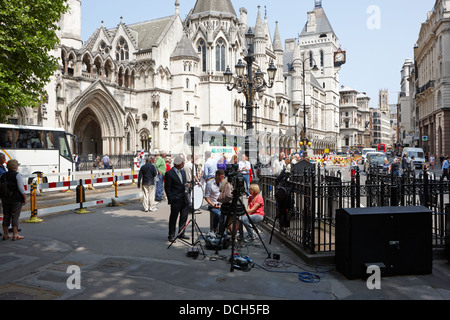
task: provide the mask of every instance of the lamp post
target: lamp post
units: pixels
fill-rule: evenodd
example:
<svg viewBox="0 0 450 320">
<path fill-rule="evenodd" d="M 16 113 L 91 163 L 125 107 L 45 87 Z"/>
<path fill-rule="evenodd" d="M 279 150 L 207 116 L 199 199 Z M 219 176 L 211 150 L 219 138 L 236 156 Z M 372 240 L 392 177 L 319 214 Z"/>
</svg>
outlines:
<svg viewBox="0 0 450 320">
<path fill-rule="evenodd" d="M 301 134 L 301 140 L 299 144 L 303 147 L 303 151 L 306 151 L 308 146 L 311 146 L 311 142 L 307 139 L 306 134 L 306 91 L 305 64 L 309 59 L 313 64 L 314 62 L 313 67 L 310 71 L 318 71 L 319 69 L 315 61 L 312 57 L 308 57 L 304 58 L 297 58 L 292 61 L 291 66 L 291 71 L 295 71 L 293 69 L 293 63 L 298 60 L 302 62 L 302 68 L 303 90 L 303 119 L 304 123 L 303 126 L 303 130 Z M 295 127 L 296 131 L 297 133 L 297 128 L 296 129 Z M 296 140 L 297 142 L 297 137 Z M 296 125 L 297 126 L 297 122 Z"/>
<path fill-rule="evenodd" d="M 245 36 L 248 47 L 248 52 L 244 59 L 246 66 L 240 58 L 235 67 L 236 73 L 235 77 L 228 66 L 224 74 L 225 82 L 229 91 L 236 89 L 239 93 L 243 93 L 246 98 L 246 127 L 247 131 L 253 129 L 253 98 L 255 93 L 263 91 L 266 88 L 272 88 L 277 70 L 272 60 L 267 70 L 269 80 L 267 83 L 264 78 L 264 74 L 259 67 L 255 74 L 253 74 L 253 63 L 255 62 L 254 51 L 254 41 L 255 35 L 250 27 Z M 247 67 L 247 72 L 245 75 L 245 70 Z"/>
</svg>

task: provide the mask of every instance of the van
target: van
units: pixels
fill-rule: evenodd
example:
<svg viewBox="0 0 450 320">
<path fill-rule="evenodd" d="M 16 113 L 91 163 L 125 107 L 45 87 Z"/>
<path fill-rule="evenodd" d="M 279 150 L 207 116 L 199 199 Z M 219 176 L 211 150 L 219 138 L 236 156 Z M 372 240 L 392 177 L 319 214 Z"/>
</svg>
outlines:
<svg viewBox="0 0 450 320">
<path fill-rule="evenodd" d="M 364 148 L 362 151 L 362 157 L 361 164 L 364 164 L 365 160 L 366 162 L 366 157 L 368 152 L 374 152 L 378 151 L 374 148 Z"/>
<path fill-rule="evenodd" d="M 403 149 L 402 156 L 405 154 L 409 157 L 407 158 L 412 158 L 414 155 L 414 166 L 419 168 L 423 168 L 422 167 L 425 162 L 425 159 L 424 152 L 422 148 L 416 148 L 408 147 Z"/>
</svg>

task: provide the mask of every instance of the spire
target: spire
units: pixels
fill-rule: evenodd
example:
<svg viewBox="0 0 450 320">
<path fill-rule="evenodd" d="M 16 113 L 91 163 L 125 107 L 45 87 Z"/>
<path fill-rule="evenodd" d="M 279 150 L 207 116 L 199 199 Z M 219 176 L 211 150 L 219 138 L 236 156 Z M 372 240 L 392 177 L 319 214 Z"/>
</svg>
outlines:
<svg viewBox="0 0 450 320">
<path fill-rule="evenodd" d="M 175 14 L 178 15 L 179 15 L 179 9 L 180 5 L 179 0 L 176 0 L 175 3 Z"/>
<path fill-rule="evenodd" d="M 192 43 L 189 39 L 186 33 L 184 33 L 182 37 L 171 56 L 172 59 L 181 58 L 185 58 L 192 59 L 197 61 L 200 59 L 199 58 L 198 54 L 194 48 L 193 49 Z"/>
<path fill-rule="evenodd" d="M 260 6 L 258 6 L 258 11 L 256 24 L 255 25 L 255 29 L 254 34 L 255 32 L 255 38 L 265 38 L 264 27 L 262 20 L 260 9 Z"/>
<path fill-rule="evenodd" d="M 273 47 L 274 51 L 283 51 L 283 47 L 280 34 L 278 25 L 278 21 L 276 21 L 276 27 L 274 36 Z"/>
<path fill-rule="evenodd" d="M 335 34 L 330 22 L 322 6 L 322 0 L 315 0 L 315 7 L 313 11 L 308 12 L 308 19 L 306 25 L 302 31 L 300 36 L 306 36 L 314 34 L 322 34 L 331 33 Z"/>
</svg>

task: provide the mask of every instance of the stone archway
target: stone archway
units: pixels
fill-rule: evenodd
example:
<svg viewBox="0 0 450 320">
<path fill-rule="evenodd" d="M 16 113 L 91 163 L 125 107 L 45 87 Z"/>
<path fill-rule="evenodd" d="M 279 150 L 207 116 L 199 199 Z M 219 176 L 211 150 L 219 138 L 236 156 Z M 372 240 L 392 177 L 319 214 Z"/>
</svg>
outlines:
<svg viewBox="0 0 450 320">
<path fill-rule="evenodd" d="M 119 155 L 124 153 L 125 149 L 125 112 L 119 104 L 109 92 L 101 81 L 98 81 L 89 88 L 77 99 L 73 102 L 69 109 L 68 119 L 71 119 L 70 124 L 69 131 L 77 135 L 79 140 L 83 142 L 83 155 L 85 150 L 94 151 L 96 150 L 98 154 Z M 89 145 L 90 139 L 94 139 L 96 146 L 93 144 Z M 86 131 L 81 131 L 83 127 Z M 91 136 L 87 135 L 90 131 Z M 79 138 L 83 135 L 83 139 Z M 84 144 L 86 145 L 86 150 Z"/>
<path fill-rule="evenodd" d="M 103 155 L 103 148 L 101 128 L 98 118 L 96 116 L 90 108 L 86 108 L 80 115 L 77 120 L 75 124 L 75 129 L 74 133 L 78 138 L 78 151 L 80 155 L 86 155 L 90 154 L 97 155 Z"/>
</svg>

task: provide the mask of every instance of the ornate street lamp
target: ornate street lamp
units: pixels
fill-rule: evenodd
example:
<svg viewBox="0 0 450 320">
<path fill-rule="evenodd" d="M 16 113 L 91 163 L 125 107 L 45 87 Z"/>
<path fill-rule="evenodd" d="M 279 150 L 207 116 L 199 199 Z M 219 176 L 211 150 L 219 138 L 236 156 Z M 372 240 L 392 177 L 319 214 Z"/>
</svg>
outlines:
<svg viewBox="0 0 450 320">
<path fill-rule="evenodd" d="M 306 151 L 308 146 L 310 147 L 311 146 L 311 142 L 307 139 L 306 134 L 306 89 L 305 68 L 305 63 L 309 60 L 313 63 L 314 63 L 312 68 L 311 71 L 319 71 L 319 69 L 315 61 L 312 57 L 307 57 L 303 59 L 301 58 L 294 59 L 291 64 L 291 68 L 290 70 L 292 73 L 293 69 L 293 63 L 298 60 L 302 62 L 302 68 L 303 90 L 303 119 L 304 121 L 303 130 L 301 133 L 301 140 L 299 144 L 301 146 L 302 146 L 304 151 Z M 296 136 L 297 138 L 297 122 L 295 125 Z"/>
<path fill-rule="evenodd" d="M 239 93 L 243 93 L 246 98 L 246 105 L 245 107 L 247 112 L 246 121 L 246 129 L 249 130 L 253 129 L 253 103 L 254 93 L 261 92 L 267 88 L 272 88 L 274 84 L 274 80 L 276 75 L 277 69 L 272 60 L 267 70 L 268 78 L 268 82 L 265 81 L 264 74 L 259 67 L 255 73 L 253 73 L 253 64 L 256 60 L 254 56 L 254 40 L 255 36 L 250 27 L 245 36 L 248 47 L 247 55 L 244 57 L 245 65 L 240 58 L 235 66 L 236 76 L 232 74 L 229 65 L 224 73 L 225 82 L 229 91 L 235 90 Z"/>
</svg>

